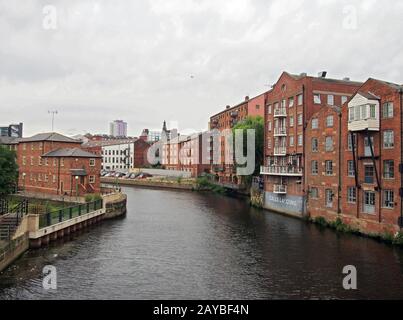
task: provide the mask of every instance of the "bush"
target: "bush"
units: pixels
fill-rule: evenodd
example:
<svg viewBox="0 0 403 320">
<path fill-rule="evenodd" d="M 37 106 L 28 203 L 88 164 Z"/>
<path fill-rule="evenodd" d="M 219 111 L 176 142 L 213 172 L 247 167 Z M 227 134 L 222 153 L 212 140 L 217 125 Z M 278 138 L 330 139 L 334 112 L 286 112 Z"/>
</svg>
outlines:
<svg viewBox="0 0 403 320">
<path fill-rule="evenodd" d="M 327 227 L 329 224 L 325 218 L 323 217 L 317 217 L 315 218 L 314 218 L 313 222 L 318 225 L 323 227 Z"/>
<path fill-rule="evenodd" d="M 403 232 L 401 231 L 399 232 L 398 232 L 394 238 L 393 243 L 393 244 L 401 246 L 403 246 Z"/>
<path fill-rule="evenodd" d="M 91 202 L 92 202 L 93 196 L 91 194 L 87 194 L 86 196 L 85 194 L 85 202 L 88 202 L 86 203 Z"/>
</svg>

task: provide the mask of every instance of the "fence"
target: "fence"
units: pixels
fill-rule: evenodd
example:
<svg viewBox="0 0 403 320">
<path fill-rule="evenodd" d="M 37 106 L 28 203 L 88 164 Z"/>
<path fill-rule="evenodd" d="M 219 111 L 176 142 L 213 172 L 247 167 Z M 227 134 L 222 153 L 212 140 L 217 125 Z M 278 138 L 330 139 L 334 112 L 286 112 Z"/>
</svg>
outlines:
<svg viewBox="0 0 403 320">
<path fill-rule="evenodd" d="M 51 226 L 80 216 L 100 209 L 103 207 L 103 200 L 101 199 L 96 201 L 65 208 L 61 209 L 55 211 L 40 215 L 39 222 L 39 229 Z"/>
</svg>

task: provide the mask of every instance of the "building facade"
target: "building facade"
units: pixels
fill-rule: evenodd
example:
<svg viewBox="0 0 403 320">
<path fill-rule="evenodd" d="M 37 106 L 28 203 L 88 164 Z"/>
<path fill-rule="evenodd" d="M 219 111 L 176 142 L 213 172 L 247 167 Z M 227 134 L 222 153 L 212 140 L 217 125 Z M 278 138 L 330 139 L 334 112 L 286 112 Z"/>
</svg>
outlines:
<svg viewBox="0 0 403 320">
<path fill-rule="evenodd" d="M 309 167 L 307 157 L 309 145 L 308 141 L 309 124 L 314 114 L 320 112 L 323 107 L 333 109 L 340 106 L 347 101 L 352 94 L 360 87 L 361 83 L 353 82 L 347 79 L 339 80 L 326 78 L 326 72 L 321 73 L 318 77 L 312 77 L 305 74 L 295 75 L 284 72 L 270 91 L 266 93 L 265 106 L 265 142 L 264 147 L 265 162 L 261 169 L 261 173 L 264 177 L 264 205 L 267 209 L 297 216 L 303 216 L 307 214 L 307 203 L 309 186 L 308 173 Z M 334 131 L 335 117 L 333 123 L 327 131 Z M 333 159 L 333 155 L 329 160 Z"/>
<path fill-rule="evenodd" d="M 116 120 L 110 123 L 110 135 L 114 137 L 127 137 L 127 123 L 122 120 Z"/>
<path fill-rule="evenodd" d="M 211 173 L 215 174 L 217 182 L 228 184 L 239 184 L 240 180 L 236 173 L 236 167 L 233 160 L 233 147 L 232 142 L 228 142 L 224 132 L 230 132 L 236 124 L 250 116 L 259 116 L 264 117 L 265 94 L 261 94 L 251 99 L 245 96 L 245 100 L 241 103 L 233 107 L 227 106 L 225 110 L 211 117 L 209 125 L 210 130 L 218 130 L 222 135 L 219 140 L 220 147 L 220 151 L 218 164 L 213 162 L 214 144 L 211 145 Z"/>
<path fill-rule="evenodd" d="M 23 191 L 61 195 L 80 196 L 90 193 L 100 193 L 100 179 L 101 159 L 98 155 L 87 152 L 81 148 L 81 142 L 56 133 L 43 133 L 27 138 L 23 138 L 19 140 L 17 150 L 17 161 L 19 168 L 19 178 L 18 185 Z"/>
</svg>

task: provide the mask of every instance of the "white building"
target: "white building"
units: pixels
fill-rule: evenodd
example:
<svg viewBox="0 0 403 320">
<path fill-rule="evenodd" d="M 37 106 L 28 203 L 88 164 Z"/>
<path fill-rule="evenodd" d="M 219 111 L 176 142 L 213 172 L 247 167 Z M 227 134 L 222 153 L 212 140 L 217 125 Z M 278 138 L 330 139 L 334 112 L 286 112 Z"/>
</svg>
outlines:
<svg viewBox="0 0 403 320">
<path fill-rule="evenodd" d="M 106 170 L 118 170 L 122 169 L 123 170 L 133 168 L 134 158 L 134 146 L 133 141 L 129 143 L 125 143 L 109 145 L 102 146 L 102 168 Z"/>
<path fill-rule="evenodd" d="M 110 135 L 116 137 L 126 137 L 127 135 L 127 123 L 122 120 L 116 120 L 111 123 L 110 124 Z"/>
</svg>

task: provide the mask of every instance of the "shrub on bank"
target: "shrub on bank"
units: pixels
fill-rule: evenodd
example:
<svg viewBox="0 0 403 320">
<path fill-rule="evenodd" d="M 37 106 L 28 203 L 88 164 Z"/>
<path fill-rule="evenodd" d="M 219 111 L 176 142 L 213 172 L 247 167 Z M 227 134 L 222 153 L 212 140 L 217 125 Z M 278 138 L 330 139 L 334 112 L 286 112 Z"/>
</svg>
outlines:
<svg viewBox="0 0 403 320">
<path fill-rule="evenodd" d="M 94 194 L 87 194 L 85 197 L 85 202 L 94 202 L 102 199 L 102 196 L 98 193 Z"/>
</svg>

